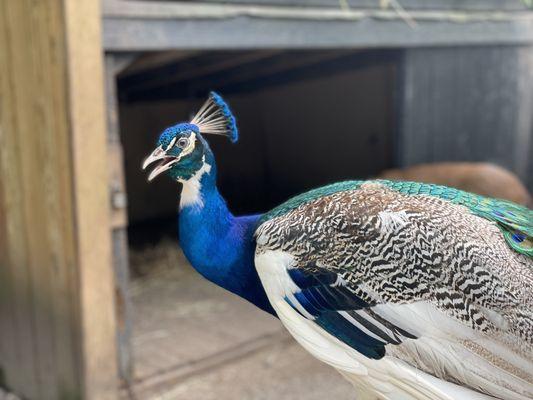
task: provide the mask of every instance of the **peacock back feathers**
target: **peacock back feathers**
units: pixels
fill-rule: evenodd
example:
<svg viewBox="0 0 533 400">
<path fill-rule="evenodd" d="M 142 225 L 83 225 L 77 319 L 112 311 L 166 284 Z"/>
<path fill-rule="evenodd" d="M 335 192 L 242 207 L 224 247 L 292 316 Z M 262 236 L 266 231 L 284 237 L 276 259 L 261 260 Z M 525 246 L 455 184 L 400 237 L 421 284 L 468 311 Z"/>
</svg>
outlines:
<svg viewBox="0 0 533 400">
<path fill-rule="evenodd" d="M 423 195 L 436 197 L 446 201 L 466 207 L 475 215 L 493 222 L 497 224 L 509 246 L 518 253 L 533 257 L 533 211 L 527 208 L 505 200 L 490 198 L 440 185 L 402 181 L 377 180 L 373 183 L 382 184 L 388 188 L 406 195 L 412 195 L 416 196 Z M 296 196 L 265 214 L 261 219 L 260 223 L 282 215 L 304 204 L 325 196 L 344 191 L 357 189 L 367 181 L 356 180 L 337 183 L 315 189 Z"/>
</svg>

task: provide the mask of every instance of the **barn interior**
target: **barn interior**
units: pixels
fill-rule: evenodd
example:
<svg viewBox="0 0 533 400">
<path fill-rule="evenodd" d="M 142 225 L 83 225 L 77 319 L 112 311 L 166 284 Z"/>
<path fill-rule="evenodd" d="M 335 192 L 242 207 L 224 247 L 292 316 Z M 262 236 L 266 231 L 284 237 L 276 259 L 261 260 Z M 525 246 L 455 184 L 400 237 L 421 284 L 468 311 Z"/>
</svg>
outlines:
<svg viewBox="0 0 533 400">
<path fill-rule="evenodd" d="M 160 132 L 167 126 L 190 119 L 212 89 L 218 92 L 228 101 L 237 117 L 240 134 L 238 143 L 234 145 L 219 137 L 208 137 L 217 159 L 220 190 L 236 214 L 263 212 L 297 193 L 337 180 L 369 177 L 392 165 L 394 159 L 392 150 L 394 107 L 394 51 L 379 50 L 365 51 L 331 50 L 301 51 L 261 50 L 257 51 L 180 52 L 158 54 L 162 65 L 153 65 L 155 55 L 149 54 L 150 65 L 143 64 L 143 56 L 120 74 L 118 81 L 121 135 L 124 151 L 126 182 L 129 195 L 128 219 L 131 228 L 154 220 L 175 219 L 178 185 L 166 179 L 159 179 L 150 185 L 146 184 L 146 174 L 139 169 L 143 159 L 153 147 Z"/>
<path fill-rule="evenodd" d="M 394 165 L 395 81 L 398 52 L 393 50 L 254 50 L 250 51 L 176 51 L 147 53 L 139 57 L 118 75 L 117 93 L 128 203 L 128 227 L 130 263 L 133 278 L 130 290 L 133 307 L 131 335 L 133 378 L 136 393 L 165 392 L 165 387 L 184 380 L 194 370 L 210 367 L 216 360 L 243 359 L 243 352 L 260 358 L 277 357 L 276 363 L 284 361 L 291 353 L 292 344 L 275 319 L 206 282 L 189 267 L 178 247 L 176 224 L 180 185 L 163 176 L 149 184 L 140 166 L 144 158 L 153 149 L 159 133 L 167 126 L 190 119 L 211 90 L 219 92 L 228 102 L 237 118 L 240 136 L 238 143 L 232 144 L 224 137 L 207 137 L 217 159 L 219 189 L 236 215 L 264 212 L 294 195 L 311 188 L 341 180 L 370 177 Z M 340 399 L 349 396 L 349 387 L 330 370 L 316 364 L 306 355 L 290 356 L 300 362 L 307 384 L 285 382 L 287 388 L 294 387 L 302 396 L 319 395 L 336 384 Z M 261 390 L 269 399 L 280 396 L 265 380 L 263 389 L 257 382 L 253 387 L 238 390 Z M 226 388 L 229 399 L 243 396 L 226 376 L 226 387 L 218 381 L 217 386 Z M 266 378 L 276 370 L 272 364 L 260 372 Z M 235 374 L 242 374 L 242 368 L 236 367 Z M 211 379 L 223 380 L 215 373 Z"/>
</svg>

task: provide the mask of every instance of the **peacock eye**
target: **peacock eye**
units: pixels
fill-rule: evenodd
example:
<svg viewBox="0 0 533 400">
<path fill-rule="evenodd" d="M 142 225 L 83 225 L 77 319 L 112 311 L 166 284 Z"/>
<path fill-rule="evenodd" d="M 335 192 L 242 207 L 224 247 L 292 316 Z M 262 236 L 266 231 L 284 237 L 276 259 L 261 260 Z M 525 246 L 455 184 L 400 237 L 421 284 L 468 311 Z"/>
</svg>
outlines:
<svg viewBox="0 0 533 400">
<path fill-rule="evenodd" d="M 176 146 L 183 149 L 184 148 L 188 145 L 188 139 L 186 138 L 180 138 L 177 142 Z"/>
</svg>

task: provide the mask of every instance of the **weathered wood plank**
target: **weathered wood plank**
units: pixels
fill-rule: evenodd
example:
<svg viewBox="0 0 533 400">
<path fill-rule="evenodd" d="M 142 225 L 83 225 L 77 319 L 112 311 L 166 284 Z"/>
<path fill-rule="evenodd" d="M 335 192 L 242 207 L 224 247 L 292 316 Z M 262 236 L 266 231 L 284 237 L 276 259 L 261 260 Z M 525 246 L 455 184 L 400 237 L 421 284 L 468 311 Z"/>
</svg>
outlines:
<svg viewBox="0 0 533 400">
<path fill-rule="evenodd" d="M 71 164 L 69 129 L 69 125 L 60 120 L 68 108 L 68 97 L 76 94 L 71 92 L 66 96 L 68 91 L 66 77 L 68 65 L 63 63 L 64 49 L 55 46 L 56 37 L 61 37 L 68 42 L 63 21 L 65 11 L 58 7 L 51 7 L 45 2 L 30 5 L 35 19 L 32 24 L 39 27 L 42 32 L 56 27 L 57 31 L 52 34 L 38 35 L 35 42 L 35 49 L 39 56 L 33 66 L 38 84 L 34 89 L 38 106 L 35 116 L 38 125 L 49 134 L 40 135 L 43 155 L 42 170 L 44 177 L 42 190 L 45 194 L 46 203 L 42 218 L 46 223 L 45 235 L 50 238 L 47 245 L 48 257 L 55 262 L 40 274 L 47 274 L 49 281 L 48 294 L 51 300 L 48 306 L 52 311 L 52 329 L 54 362 L 46 367 L 49 371 L 54 371 L 56 376 L 55 386 L 55 395 L 59 398 L 67 398 L 76 396 L 83 381 L 82 372 L 79 366 L 81 357 L 78 353 L 79 339 L 72 332 L 79 329 L 76 325 L 79 315 L 78 290 L 78 276 L 76 272 L 77 259 L 73 215 L 74 204 L 69 198 L 72 188 L 72 174 L 66 166 Z M 48 308 L 43 307 L 38 314 L 46 315 Z M 38 258 L 35 263 L 41 263 Z"/>
<path fill-rule="evenodd" d="M 61 154 L 62 149 L 68 144 L 64 129 L 56 126 L 57 115 L 64 112 L 65 103 L 61 92 L 56 92 L 58 88 L 64 89 L 63 82 L 56 77 L 65 72 L 65 67 L 55 60 L 61 53 L 51 47 L 51 38 L 64 36 L 61 10 L 41 2 L 33 6 L 27 20 L 29 30 L 33 33 L 31 59 L 27 60 L 29 69 L 24 74 L 30 77 L 32 83 L 18 113 L 33 112 L 33 118 L 25 118 L 22 130 L 32 132 L 42 130 L 51 134 L 36 136 L 33 140 L 38 144 L 29 148 L 25 144 L 26 138 L 19 136 L 22 151 L 20 155 L 23 166 L 23 196 L 31 201 L 25 201 L 26 224 L 21 229 L 27 229 L 28 260 L 31 271 L 31 291 L 34 302 L 33 307 L 35 338 L 34 349 L 36 357 L 41 398 L 63 398 L 76 393 L 68 387 L 69 382 L 76 382 L 75 363 L 71 355 L 76 350 L 69 325 L 75 311 L 71 306 L 72 290 L 66 290 L 66 297 L 61 293 L 73 283 L 68 280 L 68 264 L 73 262 L 73 252 L 68 250 L 74 244 L 72 239 L 61 239 L 62 225 L 60 215 L 65 212 L 69 213 L 69 206 L 61 207 L 63 179 L 69 179 L 69 175 L 64 175 L 56 162 L 68 161 L 68 154 Z M 35 171 L 40 171 L 41 179 L 36 180 Z M 42 207 L 35 207 L 36 202 L 42 203 Z M 63 314 L 72 317 L 63 319 Z"/>
<path fill-rule="evenodd" d="M 190 51 L 183 51 L 181 52 L 171 51 L 165 52 L 145 53 L 137 54 L 137 57 L 133 60 L 129 59 L 128 65 L 124 65 L 118 72 L 122 76 L 127 76 L 133 74 L 137 74 L 140 72 L 154 69 L 168 64 L 174 62 L 180 62 L 194 56 L 198 52 Z M 116 58 L 120 56 L 116 53 L 112 56 Z M 125 53 L 129 55 L 133 53 Z"/>
<path fill-rule="evenodd" d="M 25 198 L 24 197 L 24 167 L 22 156 L 24 152 L 24 142 L 20 136 L 13 133 L 28 130 L 28 121 L 19 118 L 20 110 L 28 106 L 31 99 L 31 85 L 15 87 L 17 81 L 26 78 L 26 73 L 31 83 L 31 66 L 34 54 L 30 52 L 17 52 L 19 46 L 24 45 L 22 32 L 30 27 L 30 21 L 14 23 L 21 20 L 28 9 L 20 2 L 9 7 L 4 2 L 1 6 L 2 17 L 3 43 L 0 47 L 4 49 L 6 55 L 1 58 L 2 72 L 2 115 L 2 179 L 5 208 L 2 213 L 6 232 L 6 249 L 2 253 L 3 260 L 2 267 L 11 270 L 11 281 L 5 282 L 12 287 L 10 302 L 13 306 L 12 310 L 14 319 L 12 336 L 15 353 L 9 364 L 3 363 L 8 385 L 23 387 L 25 379 L 27 384 L 25 395 L 35 397 L 41 393 L 41 373 L 38 369 L 38 356 L 35 350 L 37 339 L 34 317 L 34 302 L 32 290 L 33 279 L 29 256 L 30 245 L 28 239 Z"/>
<path fill-rule="evenodd" d="M 100 2 L 86 0 L 64 3 L 65 25 L 67 40 L 70 125 L 74 196 L 79 279 L 81 318 L 81 337 L 84 395 L 87 399 L 116 399 L 117 382 L 116 333 L 114 297 L 114 277 L 112 264 L 111 233 L 109 200 L 107 145 L 103 65 L 103 55 L 101 47 L 100 12 Z"/>
<path fill-rule="evenodd" d="M 532 46 L 488 46 L 476 48 L 413 49 L 405 51 L 401 70 L 399 139 L 402 145 L 398 159 L 400 166 L 427 162 L 468 160 L 493 162 L 514 171 L 525 181 L 530 179 L 533 162 L 530 151 L 530 144 L 533 139 L 532 102 L 533 73 L 531 67 Z"/>
<path fill-rule="evenodd" d="M 110 399 L 116 396 L 116 371 L 114 345 L 113 281 L 110 259 L 109 204 L 107 194 L 107 171 L 103 106 L 101 78 L 101 58 L 98 3 L 87 0 L 74 3 L 59 1 L 39 2 L 25 1 L 0 3 L 0 188 L 0 273 L 3 279 L 0 312 L 0 348 L 9 350 L 0 354 L 0 367 L 4 371 L 5 385 L 27 399 Z"/>
<path fill-rule="evenodd" d="M 518 133 L 516 145 L 516 169 L 520 175 L 526 179 L 526 183 L 529 189 L 533 192 L 533 47 L 524 47 L 519 50 L 519 56 L 517 73 L 521 78 L 518 90 L 518 96 L 522 112 L 520 112 L 517 122 L 517 127 Z"/>
<path fill-rule="evenodd" d="M 202 4 L 182 2 L 153 2 L 114 0 L 104 4 L 104 47 L 108 50 L 124 51 L 226 49 L 289 48 L 400 47 L 410 47 L 533 42 L 533 13 L 527 11 L 517 12 L 412 10 L 409 15 L 417 22 L 416 28 L 410 27 L 394 9 L 356 8 L 348 10 L 338 8 L 286 7 L 243 4 Z"/>
<path fill-rule="evenodd" d="M 9 260 L 7 259 L 8 239 L 7 224 L 5 223 L 5 212 L 7 208 L 5 199 L 4 186 L 0 184 L 0 221 L 4 221 L 0 225 L 0 323 L 2 327 L 0 330 L 0 387 L 6 387 L 8 379 L 11 381 L 16 378 L 7 375 L 8 371 L 5 365 L 13 365 L 16 361 L 15 344 L 15 311 L 12 300 L 14 296 L 11 283 L 13 280 Z M 6 152 L 7 147 L 4 142 L 4 136 L 0 130 L 0 170 L 5 170 L 7 165 L 1 165 L 7 162 L 8 158 Z M 5 94 L 6 93 L 4 85 L 2 63 L 0 63 L 0 94 Z M 0 42 L 2 42 L 3 30 L 0 28 Z M 0 95 L 0 103 L 1 103 L 2 96 Z M 0 23 L 4 23 L 1 18 Z M 0 105 L 0 110 L 4 109 Z"/>
<path fill-rule="evenodd" d="M 253 63 L 259 64 L 270 59 L 274 56 L 280 53 L 280 51 L 264 50 L 263 51 L 237 52 L 230 52 L 230 54 L 223 52 L 217 52 L 206 55 L 192 56 L 188 59 L 178 62 L 170 62 L 166 65 L 155 68 L 148 74 L 139 73 L 134 75 L 130 74 L 126 77 L 121 79 L 121 83 L 128 82 L 128 92 L 143 92 L 154 88 L 161 87 L 178 82 L 189 81 L 196 79 L 201 80 L 221 72 L 227 71 Z M 306 55 L 299 54 L 299 59 Z M 121 89 L 125 89 L 124 85 L 121 85 Z M 300 59 L 299 62 L 306 62 Z"/>
<path fill-rule="evenodd" d="M 247 83 L 256 80 L 262 81 L 274 75 L 281 75 L 286 71 L 293 71 L 313 66 L 318 69 L 321 64 L 335 63 L 337 59 L 340 69 L 346 60 L 341 57 L 353 55 L 357 59 L 357 51 L 305 51 L 291 52 L 269 51 L 258 51 L 256 52 L 245 52 L 245 57 L 240 56 L 238 52 L 216 52 L 216 57 L 210 54 L 193 58 L 186 63 L 172 64 L 152 71 L 148 74 L 143 73 L 120 79 L 119 84 L 122 98 L 130 101 L 152 99 L 194 96 L 199 94 L 203 95 L 213 89 L 222 90 L 227 93 L 238 86 L 247 87 Z M 208 72 L 204 75 L 195 75 L 189 71 L 202 70 Z M 362 54 L 362 60 L 367 58 Z"/>
<path fill-rule="evenodd" d="M 120 378 L 129 383 L 133 374 L 133 364 L 131 344 L 132 320 L 132 305 L 129 290 L 130 280 L 127 235 L 126 189 L 125 185 L 123 152 L 119 129 L 118 110 L 118 103 L 116 95 L 116 75 L 122 63 L 115 55 L 107 54 L 105 60 L 106 108 L 109 161 L 109 181 L 111 197 L 112 219 L 112 253 L 115 288 L 116 331 L 118 358 L 118 369 Z"/>
<path fill-rule="evenodd" d="M 115 276 L 115 290 L 117 325 L 117 343 L 119 374 L 121 379 L 129 385 L 133 377 L 133 368 L 134 368 L 131 342 L 133 323 L 133 308 L 130 290 L 130 278 L 128 252 L 127 231 L 125 226 L 113 229 L 112 233 L 113 247 L 113 261 Z"/>
<path fill-rule="evenodd" d="M 470 0 L 466 1 L 462 0 L 401 0 L 402 7 L 406 9 L 435 9 L 458 10 L 523 10 L 527 9 L 527 5 L 522 0 Z M 302 6 L 317 6 L 333 8 L 339 8 L 343 7 L 342 3 L 337 0 L 222 0 L 195 0 L 196 3 L 203 3 L 222 4 L 226 3 L 260 5 Z M 383 1 L 379 4 L 377 0 L 346 0 L 345 4 L 352 8 L 364 8 L 375 7 L 380 4 L 385 8 L 392 8 L 391 1 Z M 133 1 L 148 3 L 153 2 L 163 2 L 160 0 L 130 0 Z M 106 0 L 107 3 L 112 3 L 114 0 Z M 176 0 L 167 0 L 169 2 Z"/>
</svg>

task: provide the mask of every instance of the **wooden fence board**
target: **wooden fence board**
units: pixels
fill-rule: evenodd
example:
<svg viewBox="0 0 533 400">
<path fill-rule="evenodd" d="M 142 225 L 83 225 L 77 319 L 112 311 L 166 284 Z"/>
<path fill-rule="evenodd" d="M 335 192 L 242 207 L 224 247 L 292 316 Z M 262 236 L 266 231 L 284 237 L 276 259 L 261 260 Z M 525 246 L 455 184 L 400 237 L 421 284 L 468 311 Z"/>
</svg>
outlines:
<svg viewBox="0 0 533 400">
<path fill-rule="evenodd" d="M 65 14 L 67 43 L 70 122 L 74 196 L 79 277 L 80 287 L 82 366 L 84 373 L 84 394 L 87 399 L 115 399 L 117 379 L 116 336 L 113 268 L 108 177 L 108 169 L 103 63 L 103 52 L 101 47 L 100 12 L 100 2 L 91 0 L 65 1 Z"/>
<path fill-rule="evenodd" d="M 5 54 L 0 73 L 2 77 L 2 133 L 2 180 L 4 197 L 2 215 L 6 233 L 6 251 L 2 252 L 2 268 L 9 270 L 11 281 L 6 282 L 6 286 L 10 286 L 11 294 L 10 302 L 14 329 L 11 335 L 13 339 L 13 355 L 8 364 L 2 362 L 2 368 L 5 372 L 7 384 L 19 386 L 28 381 L 28 397 L 36 395 L 39 389 L 33 345 L 35 341 L 33 325 L 31 284 L 30 269 L 28 265 L 26 231 L 20 227 L 25 226 L 24 208 L 19 206 L 23 204 L 22 183 L 21 144 L 17 136 L 9 133 L 21 130 L 24 122 L 17 118 L 17 109 L 25 92 L 18 88 L 16 97 L 14 81 L 16 76 L 21 74 L 20 66 L 26 63 L 28 54 L 16 51 L 22 39 L 13 25 L 13 20 L 19 18 L 24 11 L 19 2 L 8 8 L 6 3 L 2 3 L 2 25 Z"/>
<path fill-rule="evenodd" d="M 2 281 L 0 299 L 0 367 L 4 375 L 4 385 L 27 399 L 111 399 L 116 397 L 116 371 L 114 333 L 113 283 L 110 256 L 110 232 L 103 94 L 98 2 L 87 0 L 74 2 L 58 0 L 38 2 L 23 0 L 0 3 L 0 76 L 1 82 L 0 127 L 0 273 Z"/>
</svg>

